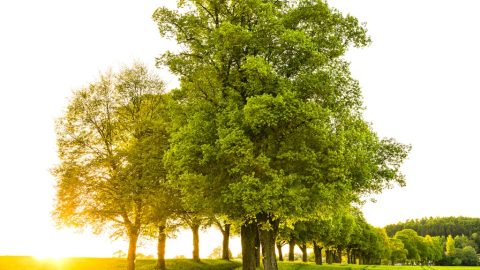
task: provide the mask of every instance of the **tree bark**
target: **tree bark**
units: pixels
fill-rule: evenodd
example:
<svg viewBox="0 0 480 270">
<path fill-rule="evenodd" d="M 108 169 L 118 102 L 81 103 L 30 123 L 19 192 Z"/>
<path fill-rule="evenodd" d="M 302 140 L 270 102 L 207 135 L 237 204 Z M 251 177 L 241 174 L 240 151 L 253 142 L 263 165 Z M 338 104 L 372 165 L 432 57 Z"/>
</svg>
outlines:
<svg viewBox="0 0 480 270">
<path fill-rule="evenodd" d="M 292 237 L 289 242 L 289 248 L 288 261 L 293 261 L 295 260 L 294 253 L 295 244 L 296 244 L 295 238 Z"/>
<path fill-rule="evenodd" d="M 199 262 L 200 262 L 199 247 L 199 230 L 200 224 L 195 223 L 191 226 L 193 237 L 193 249 L 192 256 L 194 261 Z"/>
<path fill-rule="evenodd" d="M 138 236 L 138 232 L 130 232 L 129 235 L 129 245 L 127 261 L 127 270 L 135 270 L 135 266 L 136 252 Z"/>
<path fill-rule="evenodd" d="M 332 252 L 330 249 L 327 249 L 326 252 L 326 260 L 327 264 L 331 264 L 333 263 Z"/>
<path fill-rule="evenodd" d="M 165 260 L 165 256 L 166 238 L 166 230 L 165 232 L 166 226 L 164 225 L 160 225 L 159 228 L 158 242 L 157 249 L 158 256 L 157 263 L 157 269 L 162 270 L 166 270 Z"/>
<path fill-rule="evenodd" d="M 258 224 L 256 222 L 255 224 L 256 228 L 255 232 L 255 261 L 256 267 L 260 267 L 260 263 L 261 257 L 260 250 L 261 246 L 260 241 L 258 228 Z"/>
<path fill-rule="evenodd" d="M 269 224 L 268 228 L 261 226 L 258 231 L 259 231 L 259 235 L 262 248 L 263 262 L 264 270 L 278 270 L 276 258 L 275 249 L 276 238 L 278 233 L 279 221 L 278 219 L 273 220 L 272 216 L 265 214 L 261 214 L 256 217 L 259 221 L 265 224 Z"/>
<path fill-rule="evenodd" d="M 308 260 L 307 250 L 307 246 L 306 243 L 303 243 L 298 245 L 302 253 L 302 262 L 307 262 Z"/>
<path fill-rule="evenodd" d="M 225 260 L 230 260 L 229 251 L 229 242 L 230 230 L 231 224 L 225 224 L 224 230 L 222 232 L 223 236 L 222 251 L 222 259 Z"/>
<path fill-rule="evenodd" d="M 356 264 L 355 251 L 354 249 L 349 249 L 349 262 L 347 263 L 352 264 Z"/>
<path fill-rule="evenodd" d="M 315 263 L 318 265 L 322 265 L 322 254 L 321 254 L 323 247 L 320 247 L 314 240 L 313 242 L 313 246 L 315 259 Z"/>
<path fill-rule="evenodd" d="M 335 258 L 335 262 L 338 263 L 342 263 L 342 256 L 343 250 L 340 246 L 339 248 L 338 246 Z"/>
<path fill-rule="evenodd" d="M 277 241 L 276 246 L 277 248 L 279 261 L 283 261 L 282 247 L 281 243 L 278 243 Z"/>
<path fill-rule="evenodd" d="M 241 226 L 241 234 L 242 256 L 242 270 L 255 270 L 256 268 L 255 247 L 256 249 L 255 241 L 257 234 L 257 227 L 256 223 L 252 222 L 253 223 L 247 223 Z"/>
</svg>

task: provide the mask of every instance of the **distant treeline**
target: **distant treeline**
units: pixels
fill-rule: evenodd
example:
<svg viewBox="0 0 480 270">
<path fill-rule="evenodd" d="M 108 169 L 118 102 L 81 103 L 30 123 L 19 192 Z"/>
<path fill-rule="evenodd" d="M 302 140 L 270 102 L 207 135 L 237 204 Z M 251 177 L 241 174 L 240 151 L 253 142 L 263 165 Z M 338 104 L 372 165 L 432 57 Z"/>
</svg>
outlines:
<svg viewBox="0 0 480 270">
<path fill-rule="evenodd" d="M 385 229 L 389 237 L 393 237 L 396 232 L 406 229 L 411 229 L 416 231 L 419 235 L 424 236 L 428 235 L 432 236 L 465 235 L 469 236 L 475 233 L 480 233 L 480 218 L 462 217 L 430 217 L 426 218 L 409 220 L 395 224 L 386 225 Z"/>
</svg>

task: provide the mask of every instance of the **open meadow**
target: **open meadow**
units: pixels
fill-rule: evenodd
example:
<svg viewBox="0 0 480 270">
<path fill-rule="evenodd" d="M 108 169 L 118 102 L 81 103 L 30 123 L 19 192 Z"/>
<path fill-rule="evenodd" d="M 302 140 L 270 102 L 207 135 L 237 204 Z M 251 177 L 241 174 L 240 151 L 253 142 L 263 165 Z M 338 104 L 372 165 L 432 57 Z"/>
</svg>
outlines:
<svg viewBox="0 0 480 270">
<path fill-rule="evenodd" d="M 0 256 L 0 270 L 124 270 L 127 263 L 125 259 L 107 258 L 76 258 L 54 259 L 37 259 L 33 257 L 13 256 Z M 196 269 L 201 270 L 232 270 L 242 265 L 238 262 L 229 262 L 221 260 L 214 260 L 204 259 L 201 263 L 197 263 L 192 260 L 186 259 L 171 259 L 166 261 L 166 267 L 170 270 L 192 270 Z M 156 260 L 147 259 L 145 260 L 136 260 L 136 270 L 151 270 L 155 269 Z"/>
<path fill-rule="evenodd" d="M 126 259 L 106 258 L 77 258 L 55 259 L 37 259 L 33 257 L 21 256 L 0 256 L 0 270 L 121 270 L 125 269 L 126 263 Z M 480 267 L 452 266 L 398 266 L 376 265 L 344 265 L 336 264 L 319 266 L 312 263 L 288 262 L 279 262 L 279 270 L 480 270 Z M 240 262 L 236 261 L 229 262 L 221 260 L 204 259 L 200 264 L 188 259 L 168 259 L 166 265 L 168 270 L 237 270 L 241 269 Z M 137 260 L 136 265 L 136 269 L 143 270 L 154 270 L 156 261 L 151 259 Z"/>
</svg>

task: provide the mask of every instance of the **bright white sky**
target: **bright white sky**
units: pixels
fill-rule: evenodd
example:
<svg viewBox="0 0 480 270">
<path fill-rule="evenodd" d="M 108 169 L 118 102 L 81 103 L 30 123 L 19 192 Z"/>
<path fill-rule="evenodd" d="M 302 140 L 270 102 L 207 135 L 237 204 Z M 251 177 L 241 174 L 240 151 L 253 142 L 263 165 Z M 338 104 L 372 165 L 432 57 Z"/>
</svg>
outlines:
<svg viewBox="0 0 480 270">
<path fill-rule="evenodd" d="M 91 237 L 89 233 L 78 234 L 70 230 L 56 230 L 50 216 L 54 198 L 54 180 L 48 170 L 57 162 L 54 129 L 54 120 L 62 114 L 72 91 L 96 79 L 100 72 L 139 60 L 154 68 L 154 57 L 173 44 L 161 40 L 151 16 L 155 8 L 163 4 L 174 6 L 172 0 L 92 0 L 76 1 L 54 0 L 18 0 L 0 2 L 0 254 L 29 254 L 48 255 L 53 252 L 63 255 L 92 256 L 111 256 L 114 251 L 127 248 L 124 242 L 111 242 L 105 237 Z M 473 0 L 448 1 L 430 0 L 334 0 L 330 4 L 357 17 L 366 24 L 374 42 L 370 47 L 348 53 L 353 74 L 361 83 L 366 107 L 365 116 L 381 136 L 390 136 L 413 146 L 409 159 L 402 168 L 407 178 L 407 187 L 390 190 L 376 197 L 378 203 L 365 205 L 364 212 L 368 221 L 376 226 L 426 216 L 467 216 L 480 217 L 480 209 L 476 206 L 480 143 L 480 131 L 477 119 L 480 115 L 478 69 L 480 61 L 480 39 L 478 35 L 480 2 Z M 189 256 L 191 252 L 189 233 L 182 233 L 177 240 L 169 240 L 167 257 L 182 254 Z M 203 235 L 202 256 L 207 256 L 214 247 L 220 245 L 220 234 L 211 233 Z M 171 87 L 176 86 L 176 80 L 164 72 L 160 73 Z M 154 248 L 146 244 L 139 251 L 147 254 L 155 254 Z"/>
</svg>

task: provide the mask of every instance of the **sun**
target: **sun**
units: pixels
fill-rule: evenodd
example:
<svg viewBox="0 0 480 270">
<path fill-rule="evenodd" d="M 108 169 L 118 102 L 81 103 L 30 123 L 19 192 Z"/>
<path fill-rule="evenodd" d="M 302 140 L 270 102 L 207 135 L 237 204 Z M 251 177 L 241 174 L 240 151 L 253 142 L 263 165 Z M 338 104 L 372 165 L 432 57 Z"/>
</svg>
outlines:
<svg viewBox="0 0 480 270">
<path fill-rule="evenodd" d="M 47 248 L 40 250 L 36 251 L 33 255 L 33 257 L 37 260 L 45 261 L 60 262 L 64 259 L 70 257 L 59 249 L 59 248 L 54 247 L 56 248 Z"/>
</svg>

